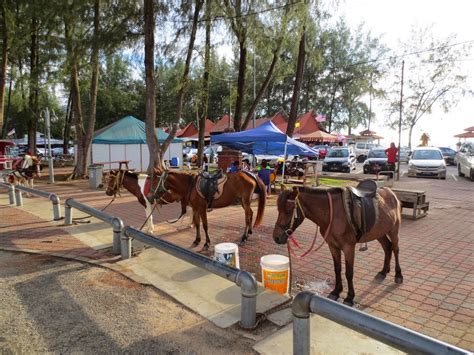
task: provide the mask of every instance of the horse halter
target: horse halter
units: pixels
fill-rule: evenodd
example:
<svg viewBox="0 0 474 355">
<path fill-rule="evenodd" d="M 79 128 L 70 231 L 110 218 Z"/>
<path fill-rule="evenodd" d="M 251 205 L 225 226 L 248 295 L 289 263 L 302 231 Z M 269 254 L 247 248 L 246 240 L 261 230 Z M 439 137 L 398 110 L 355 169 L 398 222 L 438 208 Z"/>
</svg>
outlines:
<svg viewBox="0 0 474 355">
<path fill-rule="evenodd" d="M 125 176 L 125 171 L 123 170 L 118 170 L 117 175 L 115 175 L 115 178 L 114 183 L 111 189 L 114 195 L 114 197 L 118 194 L 121 198 L 120 189 L 122 187 L 124 178 Z"/>
<path fill-rule="evenodd" d="M 151 176 L 151 181 L 150 194 L 152 194 L 153 198 L 157 200 L 162 200 L 162 196 L 167 192 L 167 190 L 165 186 L 166 179 L 168 178 L 169 173 L 166 169 L 159 177 L 160 177 L 157 184 L 155 186 L 154 183 L 154 178 L 155 176 L 154 171 Z"/>
<path fill-rule="evenodd" d="M 277 223 L 275 225 L 285 232 L 283 233 L 289 238 L 297 227 L 297 223 L 300 224 L 306 217 L 300 201 L 297 194 L 297 196 L 293 199 L 291 200 L 287 199 L 286 202 L 287 203 L 289 202 L 294 204 L 293 210 L 292 213 L 292 217 L 289 223 L 285 224 L 285 225 Z"/>
</svg>

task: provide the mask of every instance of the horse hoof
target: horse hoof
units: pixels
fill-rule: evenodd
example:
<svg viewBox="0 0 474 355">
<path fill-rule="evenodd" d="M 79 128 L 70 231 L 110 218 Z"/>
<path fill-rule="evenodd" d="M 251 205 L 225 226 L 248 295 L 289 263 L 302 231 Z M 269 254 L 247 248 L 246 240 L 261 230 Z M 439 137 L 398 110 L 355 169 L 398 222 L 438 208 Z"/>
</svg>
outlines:
<svg viewBox="0 0 474 355">
<path fill-rule="evenodd" d="M 346 298 L 345 300 L 344 298 L 343 304 L 344 304 L 350 307 L 353 307 L 354 304 L 353 299 Z"/>
<path fill-rule="evenodd" d="M 378 272 L 376 276 L 377 279 L 384 279 L 386 278 L 386 274 L 382 272 Z"/>
<path fill-rule="evenodd" d="M 246 239 L 247 241 L 246 237 L 244 240 L 244 238 L 239 242 L 239 246 L 244 246 L 246 243 Z"/>
<path fill-rule="evenodd" d="M 338 296 L 331 293 L 326 297 L 334 301 L 337 301 L 339 297 Z"/>
<path fill-rule="evenodd" d="M 198 241 L 194 241 L 191 246 L 191 248 L 194 248 L 198 246 L 199 244 L 199 242 Z"/>
<path fill-rule="evenodd" d="M 206 243 L 203 247 L 201 251 L 208 251 L 209 249 L 209 245 Z"/>
<path fill-rule="evenodd" d="M 402 284 L 403 282 L 403 276 L 396 276 L 395 279 L 395 283 L 398 284 Z"/>
</svg>

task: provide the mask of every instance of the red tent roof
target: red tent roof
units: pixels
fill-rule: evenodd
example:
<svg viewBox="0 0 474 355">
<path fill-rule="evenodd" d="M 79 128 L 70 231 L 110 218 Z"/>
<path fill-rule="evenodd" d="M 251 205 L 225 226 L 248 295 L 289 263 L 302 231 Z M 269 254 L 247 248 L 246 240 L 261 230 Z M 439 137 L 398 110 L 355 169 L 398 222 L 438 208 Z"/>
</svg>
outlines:
<svg viewBox="0 0 474 355">
<path fill-rule="evenodd" d="M 470 127 L 467 128 L 463 130 L 469 132 L 470 132 L 474 131 L 474 126 Z"/>
<path fill-rule="evenodd" d="M 226 114 L 214 125 L 210 131 L 210 133 L 222 133 L 227 129 L 229 128 L 233 128 L 233 121 L 230 116 Z"/>
<path fill-rule="evenodd" d="M 455 135 L 454 137 L 463 138 L 474 138 L 474 132 L 472 131 L 466 131 L 468 132 L 464 132 L 460 134 Z"/>
<path fill-rule="evenodd" d="M 298 128 L 296 128 L 294 133 L 299 135 L 308 134 L 317 131 L 324 131 L 324 130 L 316 120 L 317 115 L 313 109 L 311 109 L 311 110 L 299 118 L 298 121 L 300 125 Z"/>
<path fill-rule="evenodd" d="M 176 137 L 190 137 L 198 132 L 198 130 L 196 126 L 193 122 L 189 122 L 185 127 L 181 129 L 176 133 Z"/>
<path fill-rule="evenodd" d="M 213 122 L 208 119 L 206 119 L 205 124 L 205 137 L 210 137 L 210 134 L 212 129 L 215 125 Z M 193 135 L 188 137 L 193 138 L 198 138 L 199 131 L 198 133 L 198 131 Z"/>
</svg>

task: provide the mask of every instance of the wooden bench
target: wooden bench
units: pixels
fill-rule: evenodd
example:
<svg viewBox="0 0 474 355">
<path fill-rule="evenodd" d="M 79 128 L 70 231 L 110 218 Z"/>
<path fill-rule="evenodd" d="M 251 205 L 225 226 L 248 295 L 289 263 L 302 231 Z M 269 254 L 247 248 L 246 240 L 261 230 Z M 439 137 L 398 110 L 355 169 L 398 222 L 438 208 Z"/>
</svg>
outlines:
<svg viewBox="0 0 474 355">
<path fill-rule="evenodd" d="M 412 214 L 402 214 L 403 217 L 415 220 L 426 216 L 429 209 L 429 204 L 426 200 L 425 191 L 413 190 L 392 189 L 392 190 L 400 201 L 402 205 L 402 212 L 404 208 L 412 208 Z"/>
</svg>

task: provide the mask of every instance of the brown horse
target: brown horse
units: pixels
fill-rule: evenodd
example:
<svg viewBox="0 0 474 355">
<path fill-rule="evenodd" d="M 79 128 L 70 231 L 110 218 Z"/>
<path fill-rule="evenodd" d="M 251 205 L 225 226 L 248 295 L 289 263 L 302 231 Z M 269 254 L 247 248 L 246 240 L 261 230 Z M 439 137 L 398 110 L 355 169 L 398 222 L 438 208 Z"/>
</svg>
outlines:
<svg viewBox="0 0 474 355">
<path fill-rule="evenodd" d="M 136 197 L 139 203 L 144 207 L 148 218 L 147 223 L 147 229 L 150 233 L 154 232 L 153 216 L 151 214 L 153 209 L 151 204 L 145 197 L 141 187 L 138 181 L 138 174 L 128 171 L 119 169 L 110 171 L 106 192 L 108 196 L 115 196 L 120 193 L 121 186 L 123 187 Z M 160 205 L 175 202 L 172 198 L 169 193 L 165 193 L 158 202 Z M 181 214 L 178 219 L 179 220 L 182 216 L 186 214 L 187 203 L 181 202 Z"/>
<path fill-rule="evenodd" d="M 152 181 L 152 186 L 147 198 L 152 204 L 155 199 L 162 198 L 166 192 L 171 200 L 179 200 L 190 204 L 193 209 L 193 222 L 196 228 L 196 237 L 192 247 L 199 245 L 201 240 L 200 231 L 200 225 L 201 219 L 206 237 L 206 241 L 202 250 L 208 250 L 210 244 L 210 240 L 208 232 L 207 211 L 208 206 L 206 201 L 198 192 L 196 186 L 197 175 L 196 174 L 156 169 Z M 251 177 L 245 173 L 241 172 L 227 174 L 227 180 L 224 186 L 222 195 L 214 199 L 211 206 L 213 208 L 219 208 L 226 207 L 240 201 L 245 211 L 245 220 L 246 226 L 239 245 L 244 245 L 252 231 L 253 212 L 251 208 L 251 202 L 253 193 L 258 191 L 259 197 L 257 216 L 253 227 L 257 226 L 261 223 L 264 212 L 266 199 L 265 186 L 260 179 Z"/>
<path fill-rule="evenodd" d="M 384 278 L 390 270 L 391 252 L 395 257 L 395 283 L 403 283 L 403 278 L 399 262 L 399 241 L 398 237 L 401 220 L 401 205 L 396 196 L 389 188 L 379 188 L 378 220 L 370 230 L 357 241 L 355 231 L 346 216 L 343 198 L 343 189 L 339 188 L 326 189 L 322 188 L 293 188 L 293 190 L 283 190 L 279 195 L 277 204 L 279 214 L 274 228 L 273 237 L 274 241 L 279 244 L 284 244 L 306 217 L 319 226 L 332 255 L 336 280 L 335 287 L 329 295 L 330 299 L 337 300 L 343 289 L 341 275 L 341 250 L 344 254 L 345 262 L 345 273 L 348 285 L 348 294 L 344 301 L 345 304 L 352 306 L 355 295 L 353 284 L 353 272 L 355 248 L 356 243 L 362 243 L 378 239 L 385 253 L 383 269 L 377 274 Z"/>
</svg>

